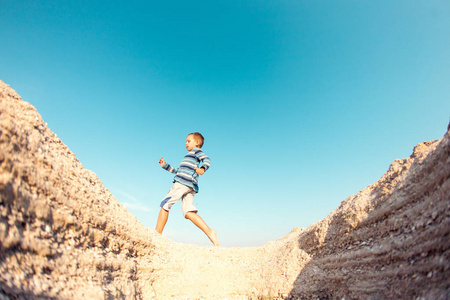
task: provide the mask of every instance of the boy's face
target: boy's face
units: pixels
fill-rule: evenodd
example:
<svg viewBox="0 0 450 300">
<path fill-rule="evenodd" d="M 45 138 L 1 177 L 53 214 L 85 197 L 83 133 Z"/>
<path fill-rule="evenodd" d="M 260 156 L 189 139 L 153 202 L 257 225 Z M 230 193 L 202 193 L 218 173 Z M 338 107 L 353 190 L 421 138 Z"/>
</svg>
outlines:
<svg viewBox="0 0 450 300">
<path fill-rule="evenodd" d="M 192 135 L 188 135 L 186 139 L 186 147 L 188 151 L 190 151 L 194 148 L 199 146 L 198 145 L 197 141 L 195 141 Z"/>
</svg>

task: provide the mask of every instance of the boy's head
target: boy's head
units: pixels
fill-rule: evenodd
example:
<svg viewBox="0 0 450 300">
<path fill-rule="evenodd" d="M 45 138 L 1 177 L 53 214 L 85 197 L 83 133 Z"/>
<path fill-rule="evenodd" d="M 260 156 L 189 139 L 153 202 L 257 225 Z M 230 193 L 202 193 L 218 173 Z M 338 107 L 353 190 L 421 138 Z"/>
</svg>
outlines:
<svg viewBox="0 0 450 300">
<path fill-rule="evenodd" d="M 203 146 L 204 142 L 204 137 L 198 132 L 194 132 L 196 133 L 189 133 L 186 139 L 186 147 L 187 147 L 189 151 L 193 149 L 195 147 L 201 148 Z"/>
</svg>

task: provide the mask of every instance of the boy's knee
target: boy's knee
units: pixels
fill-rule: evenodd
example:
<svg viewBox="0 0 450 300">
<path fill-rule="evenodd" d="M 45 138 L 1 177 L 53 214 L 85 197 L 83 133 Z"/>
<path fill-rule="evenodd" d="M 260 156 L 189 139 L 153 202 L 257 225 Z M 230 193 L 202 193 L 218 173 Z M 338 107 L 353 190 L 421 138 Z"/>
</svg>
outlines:
<svg viewBox="0 0 450 300">
<path fill-rule="evenodd" d="M 196 213 L 194 212 L 187 212 L 184 217 L 186 218 L 184 219 L 191 219 L 193 213 L 194 214 Z"/>
</svg>

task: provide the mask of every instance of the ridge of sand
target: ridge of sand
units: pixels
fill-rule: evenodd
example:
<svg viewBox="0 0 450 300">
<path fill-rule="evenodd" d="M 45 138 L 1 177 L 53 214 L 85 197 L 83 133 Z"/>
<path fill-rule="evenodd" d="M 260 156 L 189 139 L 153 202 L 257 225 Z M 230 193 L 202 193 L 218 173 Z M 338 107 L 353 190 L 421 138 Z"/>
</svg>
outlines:
<svg viewBox="0 0 450 300">
<path fill-rule="evenodd" d="M 439 141 L 419 143 L 409 158 L 395 160 L 381 179 L 358 193 L 344 200 L 339 207 L 322 220 L 304 229 L 295 229 L 284 237 L 260 247 L 244 248 L 203 247 L 172 242 L 144 226 L 114 198 L 94 173 L 85 169 L 75 156 L 48 127 L 34 107 L 21 99 L 19 95 L 7 85 L 0 81 L 0 299 L 289 299 L 447 299 L 450 294 L 449 254 L 450 208 L 450 149 L 449 132 Z"/>
</svg>

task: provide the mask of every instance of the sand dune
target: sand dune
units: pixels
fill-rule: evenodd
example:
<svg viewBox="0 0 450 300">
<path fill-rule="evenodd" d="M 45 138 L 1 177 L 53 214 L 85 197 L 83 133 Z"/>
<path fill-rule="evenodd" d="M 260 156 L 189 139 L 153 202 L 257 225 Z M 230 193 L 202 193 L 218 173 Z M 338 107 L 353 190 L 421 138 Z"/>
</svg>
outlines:
<svg viewBox="0 0 450 300">
<path fill-rule="evenodd" d="M 441 140 L 422 143 L 415 147 L 410 157 L 394 161 L 380 180 L 347 199 L 324 219 L 305 229 L 295 229 L 284 237 L 260 247 L 242 248 L 204 247 L 174 243 L 144 226 L 114 198 L 94 173 L 85 169 L 75 156 L 48 127 L 34 107 L 21 99 L 7 84 L 0 82 L 0 299 L 296 299 L 450 299 L 450 132 L 446 133 Z"/>
</svg>

